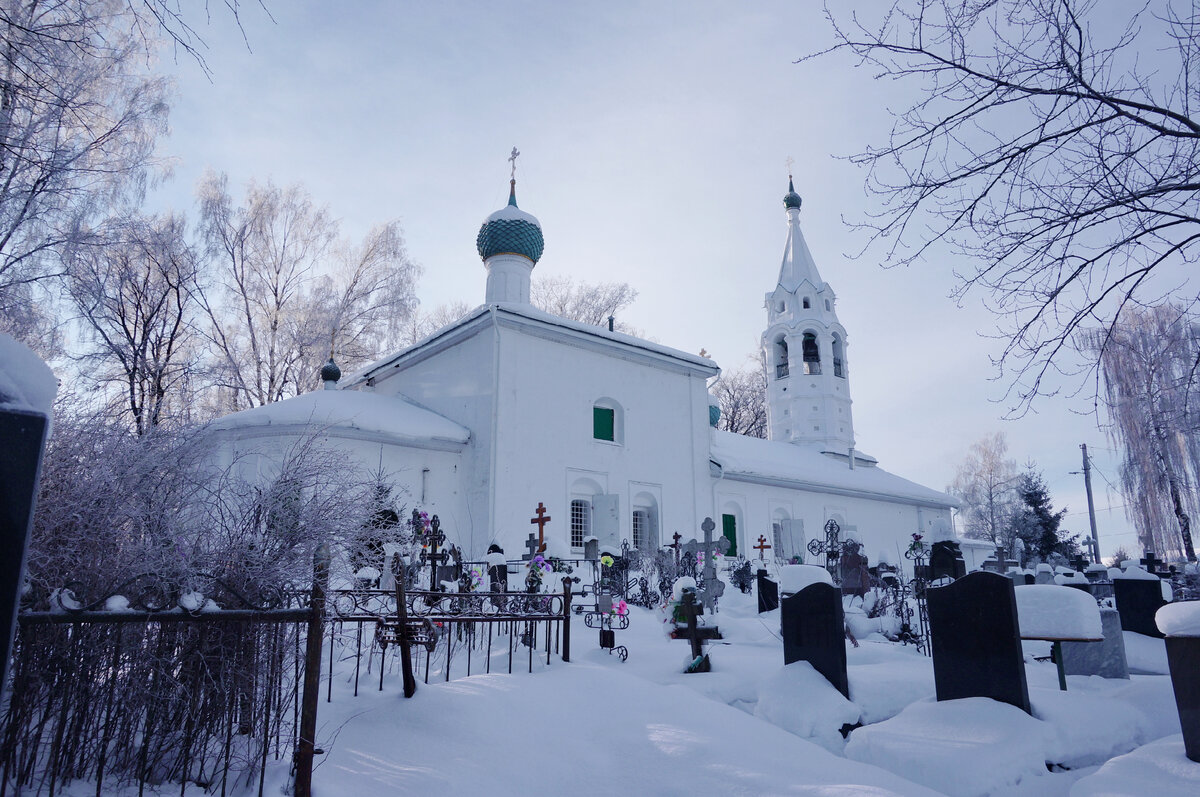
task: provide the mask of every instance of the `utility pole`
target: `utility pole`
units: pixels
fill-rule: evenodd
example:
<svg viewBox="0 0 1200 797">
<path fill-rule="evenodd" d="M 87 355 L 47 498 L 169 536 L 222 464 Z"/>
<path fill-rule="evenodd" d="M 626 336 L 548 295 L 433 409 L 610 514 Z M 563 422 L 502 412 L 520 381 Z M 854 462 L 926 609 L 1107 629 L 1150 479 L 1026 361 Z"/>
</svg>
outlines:
<svg viewBox="0 0 1200 797">
<path fill-rule="evenodd" d="M 1081 444 L 1083 464 L 1083 472 L 1088 506 L 1093 556 L 1093 563 L 1100 563 L 1100 554 L 1090 475 L 1090 464 L 1086 444 Z"/>
</svg>

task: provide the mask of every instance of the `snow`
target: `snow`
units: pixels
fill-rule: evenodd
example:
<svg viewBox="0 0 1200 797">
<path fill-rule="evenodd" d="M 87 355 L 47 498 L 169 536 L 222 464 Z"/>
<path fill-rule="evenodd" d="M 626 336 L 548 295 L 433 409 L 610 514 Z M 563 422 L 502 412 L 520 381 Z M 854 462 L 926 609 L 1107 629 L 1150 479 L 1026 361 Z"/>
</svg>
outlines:
<svg viewBox="0 0 1200 797">
<path fill-rule="evenodd" d="M 1110 569 L 1110 577 L 1115 580 L 1117 579 L 1140 580 L 1159 580 L 1158 576 L 1152 574 L 1140 567 L 1135 565 L 1131 565 L 1122 571 L 1114 572 Z"/>
<path fill-rule="evenodd" d="M 1095 600 L 1088 592 L 1068 587 L 1049 584 L 1037 585 L 1022 585 L 1015 587 L 1015 592 L 1021 638 L 1027 639 L 1052 639 L 1095 640 L 1103 638 L 1099 609 Z"/>
<path fill-rule="evenodd" d="M 896 716 L 883 722 L 858 729 L 852 734 L 845 750 L 847 758 L 889 770 L 903 777 L 954 797 L 984 797 L 1000 786 L 1012 786 L 1033 778 L 1048 776 L 1044 749 L 1052 738 L 1047 726 L 1016 707 L 984 698 L 969 698 L 942 702 L 923 701 L 911 704 Z"/>
<path fill-rule="evenodd" d="M 129 599 L 121 595 L 114 595 L 107 598 L 104 605 L 104 610 L 112 612 L 126 612 L 131 611 Z"/>
<path fill-rule="evenodd" d="M 779 578 L 779 586 L 781 593 L 796 593 L 808 586 L 815 583 L 834 584 L 831 575 L 825 568 L 812 565 L 785 565 L 780 567 Z"/>
<path fill-rule="evenodd" d="M 864 497 L 903 497 L 946 507 L 958 506 L 957 500 L 947 494 L 924 487 L 876 467 L 845 468 L 818 451 L 800 446 L 782 446 L 767 440 L 714 430 L 710 457 L 722 467 L 726 475 L 735 474 L 755 480 L 767 479 L 786 482 L 791 487 L 847 490 Z"/>
<path fill-rule="evenodd" d="M 1123 640 L 1126 651 L 1127 662 L 1131 673 L 1157 674 L 1168 675 L 1169 669 L 1164 641 L 1158 638 L 1123 630 Z"/>
<path fill-rule="evenodd" d="M 672 600 L 677 603 L 682 601 L 684 590 L 695 590 L 697 585 L 695 579 L 685 576 L 677 579 L 674 583 L 672 589 Z"/>
<path fill-rule="evenodd" d="M 489 567 L 497 567 L 506 565 L 506 557 L 504 553 L 498 552 L 491 553 L 488 553 L 485 558 L 486 562 Z"/>
<path fill-rule="evenodd" d="M 1159 609 L 1156 614 L 1155 621 L 1159 631 L 1168 636 L 1189 637 L 1200 637 L 1200 600 L 1169 604 Z"/>
<path fill-rule="evenodd" d="M 180 595 L 178 602 L 179 607 L 189 612 L 196 612 L 201 610 L 205 604 L 205 598 L 201 593 L 194 591 L 187 591 Z"/>
<path fill-rule="evenodd" d="M 39 413 L 48 417 L 52 416 L 52 407 L 58 386 L 57 378 L 46 364 L 31 350 L 7 334 L 0 333 L 0 406 L 7 408 Z"/>
<path fill-rule="evenodd" d="M 1126 754 L 1109 760 L 1094 773 L 1076 782 L 1070 792 L 1070 797 L 1111 797 L 1115 795 L 1153 795 L 1157 797 L 1193 797 L 1200 793 L 1200 765 L 1186 758 L 1181 734 L 1162 738 Z"/>
<path fill-rule="evenodd" d="M 332 433 L 341 432 L 365 433 L 395 442 L 430 440 L 462 445 L 469 441 L 470 433 L 466 428 L 440 415 L 402 398 L 352 390 L 317 390 L 281 401 L 224 416 L 211 423 L 210 428 L 216 431 L 253 430 L 268 427 L 275 431 L 294 429 L 310 431 L 315 427 Z"/>
<path fill-rule="evenodd" d="M 1059 585 L 1078 584 L 1088 584 L 1087 578 L 1081 573 L 1075 571 L 1061 572 L 1055 576 L 1055 584 Z"/>
<path fill-rule="evenodd" d="M 848 700 L 806 661 L 798 661 L 784 667 L 759 685 L 754 715 L 801 738 L 809 740 L 834 753 L 841 753 L 845 743 L 839 731 L 843 725 L 854 725 L 861 717 L 861 710 Z"/>
</svg>

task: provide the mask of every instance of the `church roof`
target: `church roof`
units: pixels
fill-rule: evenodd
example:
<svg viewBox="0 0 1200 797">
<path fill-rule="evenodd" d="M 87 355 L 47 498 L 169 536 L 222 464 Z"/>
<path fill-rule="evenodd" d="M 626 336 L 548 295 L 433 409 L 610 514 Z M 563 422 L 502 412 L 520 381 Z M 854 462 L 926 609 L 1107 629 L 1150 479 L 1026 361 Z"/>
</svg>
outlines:
<svg viewBox="0 0 1200 797">
<path fill-rule="evenodd" d="M 532 334 L 541 334 L 568 344 L 620 352 L 621 356 L 645 359 L 700 373 L 706 377 L 716 376 L 720 370 L 713 360 L 602 327 L 560 317 L 525 304 L 500 303 L 481 305 L 461 319 L 409 347 L 370 364 L 345 380 L 345 384 L 352 387 L 376 376 L 384 376 L 404 361 L 434 353 L 444 345 L 457 341 L 485 327 L 490 319 L 499 324 L 518 327 Z"/>
<path fill-rule="evenodd" d="M 850 467 L 813 449 L 789 443 L 770 441 L 723 431 L 714 431 L 711 459 L 723 469 L 724 478 L 803 489 L 808 489 L 880 499 L 898 499 L 939 507 L 956 507 L 959 501 L 949 495 L 923 486 L 876 467 Z"/>
<path fill-rule="evenodd" d="M 224 416 L 212 422 L 210 428 L 217 431 L 253 431 L 269 428 L 273 431 L 322 432 L 367 439 L 376 439 L 403 444 L 431 443 L 458 447 L 469 442 L 470 434 L 468 429 L 438 414 L 399 397 L 349 390 L 319 390 L 270 404 Z"/>
<path fill-rule="evenodd" d="M 785 198 L 785 205 L 788 209 L 788 234 L 780 270 L 779 283 L 787 292 L 793 292 L 806 280 L 812 284 L 815 290 L 821 290 L 824 285 L 800 227 L 799 217 L 800 197 L 791 190 Z M 789 197 L 794 197 L 794 204 L 788 204 Z"/>
</svg>

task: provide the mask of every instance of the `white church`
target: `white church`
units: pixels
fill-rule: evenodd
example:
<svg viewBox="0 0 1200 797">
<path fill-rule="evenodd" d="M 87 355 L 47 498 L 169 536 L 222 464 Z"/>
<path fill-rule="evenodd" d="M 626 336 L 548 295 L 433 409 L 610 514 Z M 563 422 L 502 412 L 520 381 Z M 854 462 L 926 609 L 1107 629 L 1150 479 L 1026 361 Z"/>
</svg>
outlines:
<svg viewBox="0 0 1200 797">
<path fill-rule="evenodd" d="M 555 551 L 581 553 L 589 536 L 614 549 L 624 540 L 643 550 L 699 536 L 702 520 L 711 516 L 731 544 L 729 553 L 756 557 L 760 535 L 772 546 L 767 556 L 811 558 L 805 547 L 831 519 L 861 540 L 868 558 L 896 561 L 914 534 L 950 528 L 954 498 L 891 474 L 854 446 L 847 331 L 838 321 L 835 291 L 820 277 L 800 226 L 801 199 L 790 184 L 784 199 L 788 234 L 778 278 L 766 295 L 766 326 L 762 338 L 763 367 L 767 370 L 769 439 L 763 440 L 717 430 L 718 413 L 707 386 L 721 371 L 710 359 L 542 312 L 530 304 L 530 276 L 544 249 L 543 232 L 537 218 L 517 207 L 514 179 L 508 205 L 485 218 L 476 240 L 486 273 L 485 302 L 462 319 L 343 380 L 332 360 L 323 371 L 326 389 L 223 417 L 213 424 L 229 452 L 275 456 L 300 436 L 313 434 L 371 469 L 380 467 L 394 478 L 400 502 L 441 517 L 443 530 L 470 558 L 481 558 L 490 543 L 499 543 L 511 559 L 524 552 L 535 508 L 542 503 L 551 519 L 544 529 Z"/>
</svg>

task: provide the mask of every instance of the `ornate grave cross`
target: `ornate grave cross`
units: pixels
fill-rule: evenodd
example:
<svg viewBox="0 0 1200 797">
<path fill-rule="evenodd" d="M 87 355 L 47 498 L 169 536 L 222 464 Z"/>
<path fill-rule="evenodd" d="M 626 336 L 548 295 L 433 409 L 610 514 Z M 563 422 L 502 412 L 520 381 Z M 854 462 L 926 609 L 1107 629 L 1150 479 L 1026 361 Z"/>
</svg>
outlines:
<svg viewBox="0 0 1200 797">
<path fill-rule="evenodd" d="M 683 537 L 677 530 L 673 535 L 672 539 L 674 540 L 673 544 L 670 547 L 674 549 L 675 561 L 676 566 L 678 567 L 680 560 L 680 541 Z"/>
<path fill-rule="evenodd" d="M 772 545 L 766 544 L 766 537 L 761 534 L 758 540 L 758 544 L 752 547 L 759 551 L 760 557 L 760 561 L 765 561 L 764 554 L 764 549 L 771 549 Z"/>
<path fill-rule="evenodd" d="M 440 521 L 438 516 L 434 515 L 430 521 L 430 530 L 427 535 L 428 544 L 431 549 L 427 554 L 423 546 L 421 554 L 422 559 L 430 562 L 431 571 L 430 580 L 430 591 L 438 591 L 437 576 L 437 566 L 443 564 L 450 558 L 450 554 L 444 551 L 438 552 L 438 546 L 445 542 L 445 534 L 440 531 Z"/>
<path fill-rule="evenodd" d="M 533 559 L 534 555 L 539 552 L 539 542 L 536 535 L 531 531 L 524 545 L 528 548 L 528 552 L 522 555 L 522 561 L 529 561 Z"/>
<path fill-rule="evenodd" d="M 544 539 L 544 525 L 552 520 L 551 516 L 545 514 L 546 510 L 542 502 L 539 502 L 536 511 L 536 516 L 530 520 L 531 524 L 538 525 L 538 546 L 537 553 L 541 553 L 545 551 L 546 547 Z"/>
<path fill-rule="evenodd" d="M 730 541 L 723 535 L 714 542 L 712 534 L 716 527 L 714 521 L 707 516 L 701 526 L 704 536 L 704 542 L 700 543 L 693 539 L 681 547 L 685 556 L 700 554 L 703 561 L 704 587 L 703 591 L 699 591 L 697 596 L 702 602 L 703 607 L 710 612 L 715 612 L 716 599 L 723 595 L 724 583 L 717 580 L 713 558 L 715 554 L 725 555 L 730 547 Z"/>
<path fill-rule="evenodd" d="M 1071 559 L 1069 563 L 1073 569 L 1079 572 L 1085 572 L 1090 562 L 1081 553 L 1077 553 L 1073 559 Z"/>
<path fill-rule="evenodd" d="M 836 583 L 840 583 L 840 574 L 835 565 L 841 554 L 842 545 L 839 539 L 840 525 L 832 518 L 824 525 L 825 541 L 815 539 L 809 542 L 807 548 L 811 554 L 815 556 L 824 554 L 826 558 L 826 569 L 830 572 Z"/>
<path fill-rule="evenodd" d="M 1164 561 L 1157 559 L 1155 552 L 1151 550 L 1147 550 L 1144 557 L 1140 560 L 1140 564 L 1145 568 L 1147 572 L 1157 575 L 1161 566 L 1166 564 Z"/>
</svg>

